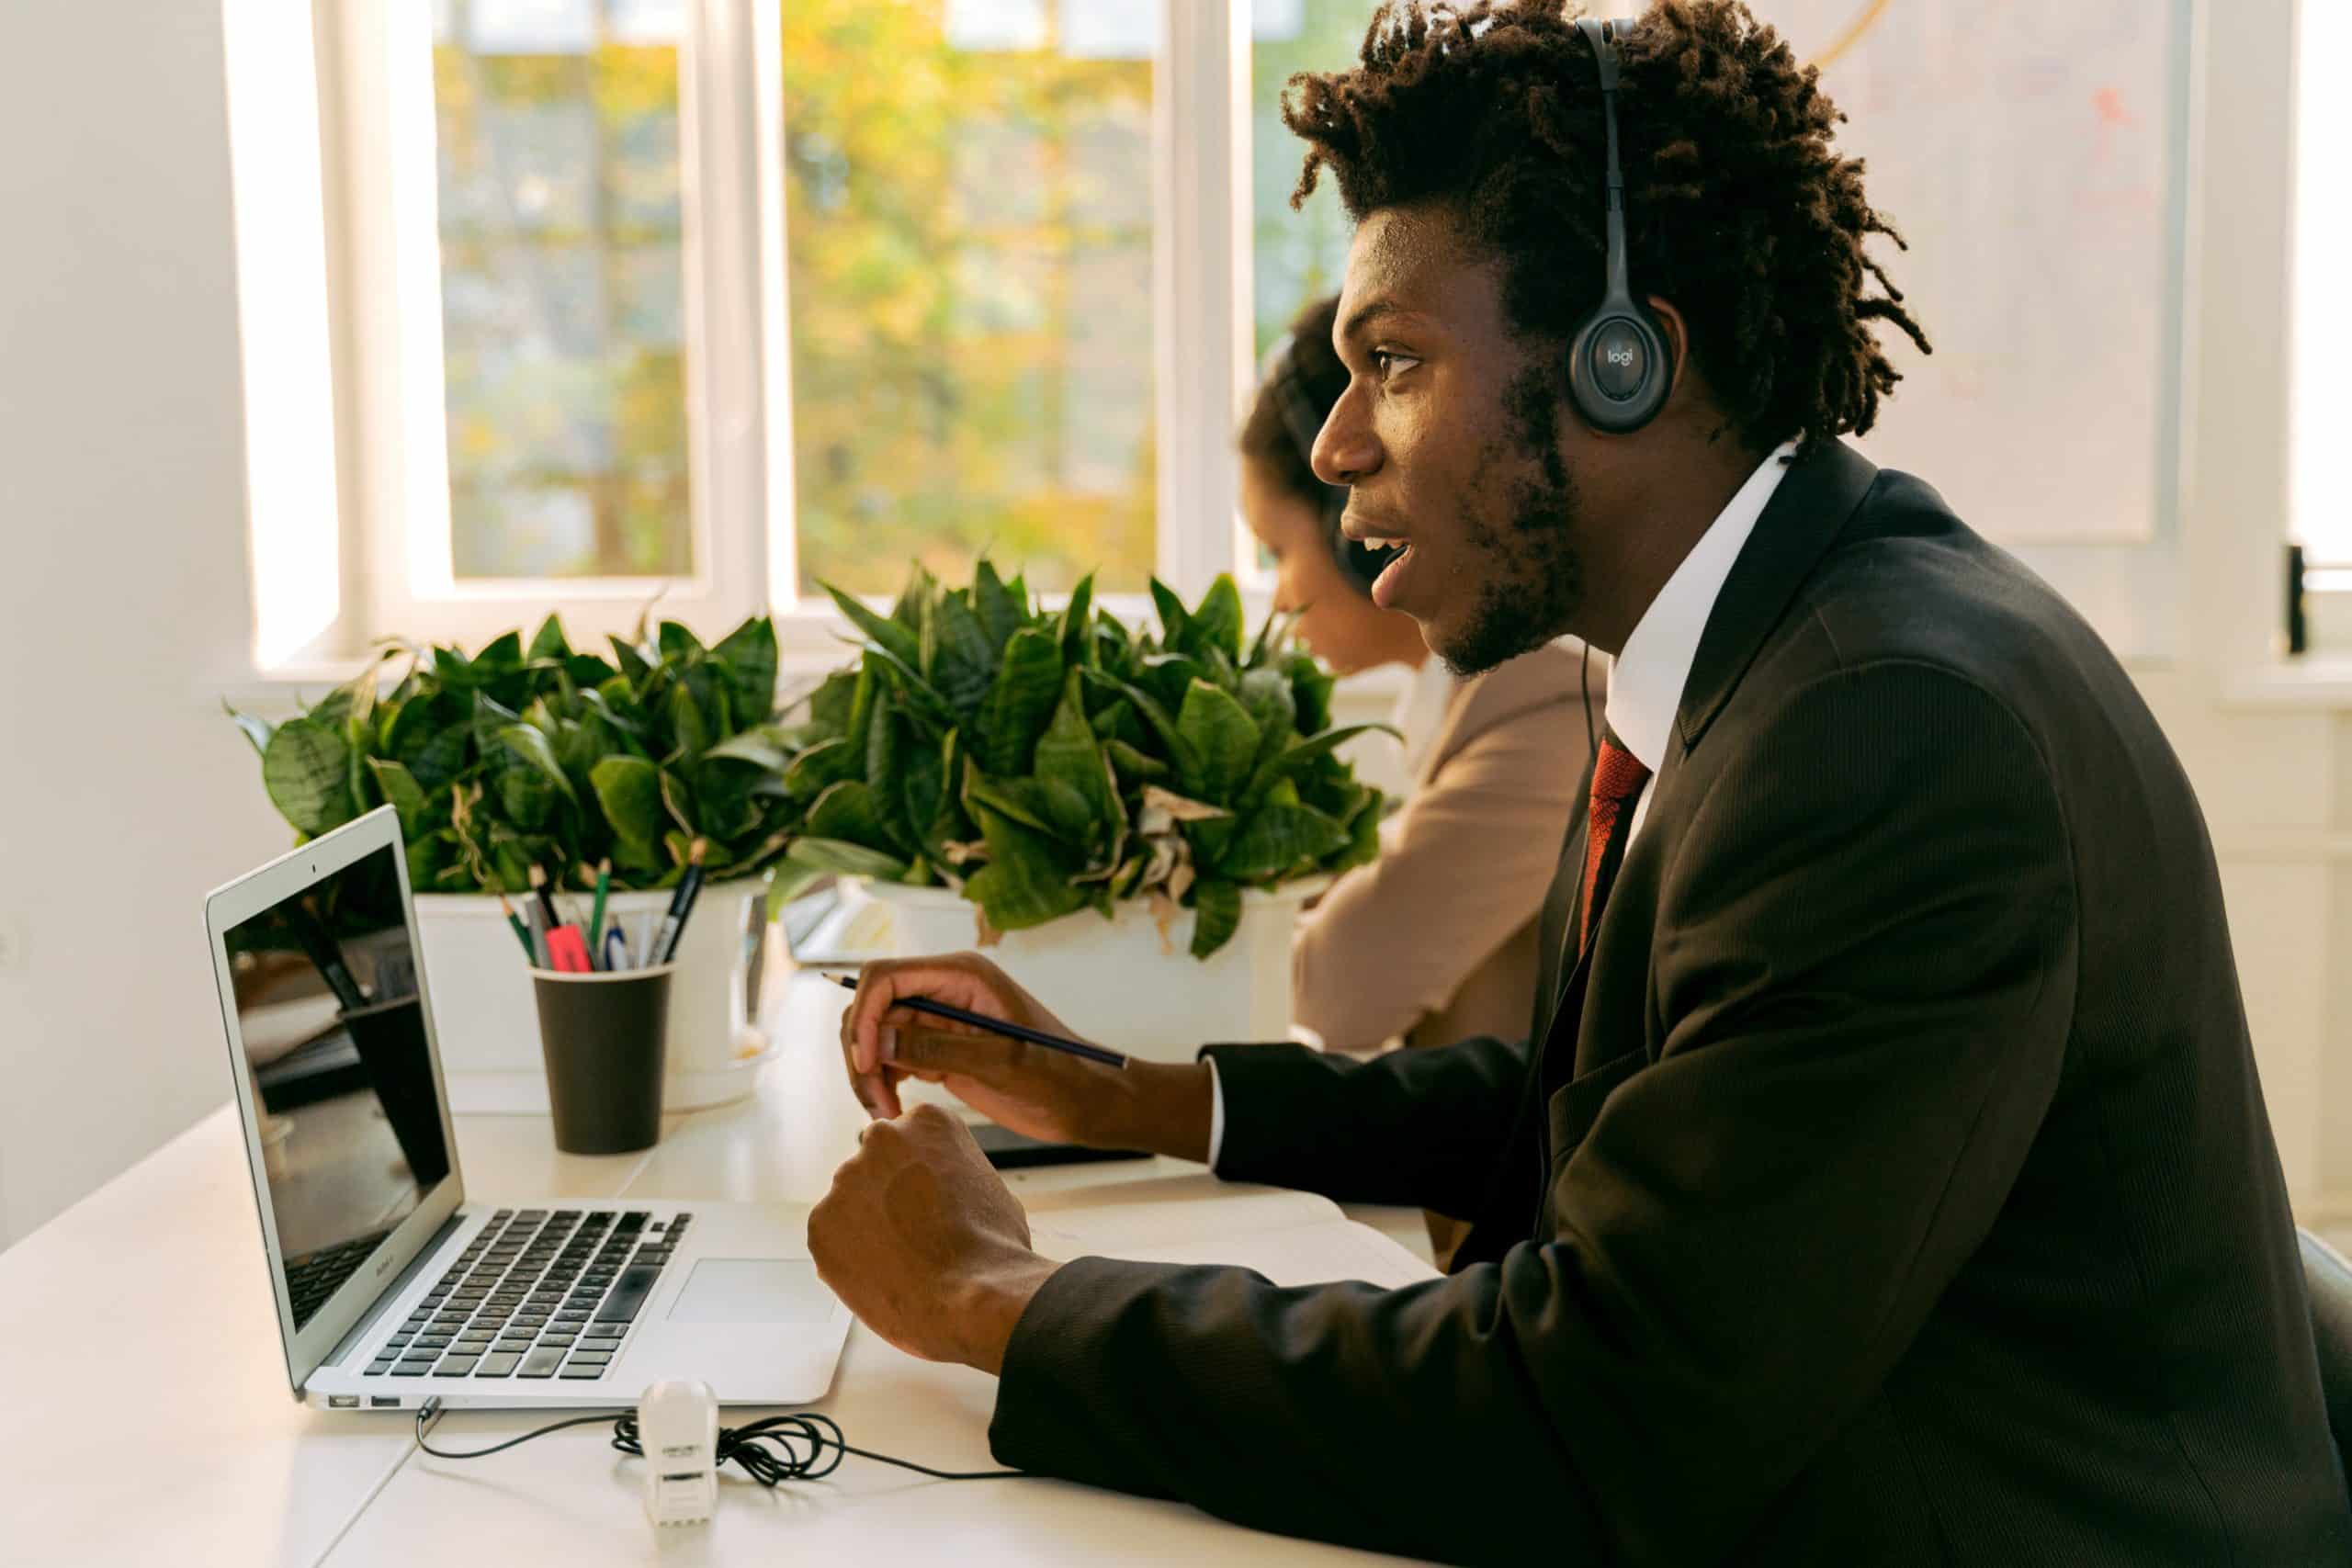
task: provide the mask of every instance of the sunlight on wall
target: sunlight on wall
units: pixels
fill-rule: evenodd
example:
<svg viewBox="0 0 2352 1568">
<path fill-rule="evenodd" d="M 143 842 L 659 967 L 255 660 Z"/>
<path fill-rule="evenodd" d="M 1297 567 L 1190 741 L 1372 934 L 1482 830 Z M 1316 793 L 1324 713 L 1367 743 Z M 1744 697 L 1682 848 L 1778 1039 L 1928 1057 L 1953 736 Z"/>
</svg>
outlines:
<svg viewBox="0 0 2352 1568">
<path fill-rule="evenodd" d="M 338 511 L 332 378 L 330 369 L 319 124 L 310 8 L 262 0 L 228 0 L 222 10 L 236 250 L 256 666 L 269 669 L 297 657 L 334 621 L 339 610 Z"/>
</svg>

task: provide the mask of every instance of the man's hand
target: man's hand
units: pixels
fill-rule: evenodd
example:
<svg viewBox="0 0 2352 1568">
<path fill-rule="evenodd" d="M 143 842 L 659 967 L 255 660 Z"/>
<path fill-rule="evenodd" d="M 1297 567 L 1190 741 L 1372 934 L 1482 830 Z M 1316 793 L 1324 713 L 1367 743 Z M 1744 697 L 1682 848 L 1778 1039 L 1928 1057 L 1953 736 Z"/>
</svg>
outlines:
<svg viewBox="0 0 2352 1568">
<path fill-rule="evenodd" d="M 1101 1147 L 1139 1148 L 1196 1160 L 1206 1159 L 1211 1092 L 1205 1066 L 1133 1062 L 1123 1070 L 910 1010 L 900 1003 L 918 996 L 1068 1037 L 1073 1032 L 994 964 L 975 953 L 868 963 L 842 1023 L 841 1044 L 853 1089 L 872 1117 L 897 1118 L 902 1110 L 897 1085 L 907 1077 L 937 1083 L 993 1121 L 1028 1137 Z"/>
<path fill-rule="evenodd" d="M 927 1104 L 865 1128 L 858 1150 L 837 1170 L 831 1190 L 808 1218 L 809 1246 L 820 1277 L 865 1324 L 899 1348 L 926 1359 L 960 1362 L 994 1374 L 1000 1371 L 1012 1333 L 1028 1302 L 1058 1266 L 1033 1252 L 1025 1214 L 959 1121 Z"/>
</svg>

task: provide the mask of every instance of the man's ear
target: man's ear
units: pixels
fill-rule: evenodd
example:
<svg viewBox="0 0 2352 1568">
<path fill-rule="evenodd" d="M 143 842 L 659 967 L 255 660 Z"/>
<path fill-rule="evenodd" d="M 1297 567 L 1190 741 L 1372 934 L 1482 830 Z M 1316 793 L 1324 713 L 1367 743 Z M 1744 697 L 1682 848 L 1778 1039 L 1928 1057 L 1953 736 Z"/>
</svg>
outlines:
<svg viewBox="0 0 2352 1568">
<path fill-rule="evenodd" d="M 1662 297 L 1652 296 L 1645 298 L 1645 303 L 1665 337 L 1676 388 L 1682 385 L 1689 372 L 1689 334 L 1687 323 L 1676 307 Z"/>
</svg>

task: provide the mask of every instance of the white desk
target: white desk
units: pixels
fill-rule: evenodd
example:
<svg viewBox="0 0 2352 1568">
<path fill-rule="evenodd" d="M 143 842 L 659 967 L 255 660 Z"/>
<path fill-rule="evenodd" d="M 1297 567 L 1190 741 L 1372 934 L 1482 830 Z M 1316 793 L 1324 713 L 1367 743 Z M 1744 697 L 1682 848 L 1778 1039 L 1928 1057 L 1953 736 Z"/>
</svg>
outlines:
<svg viewBox="0 0 2352 1568">
<path fill-rule="evenodd" d="M 828 1479 L 769 1492 L 728 1471 L 715 1523 L 656 1535 L 640 1512 L 639 1463 L 611 1451 L 596 1427 L 557 1434 L 488 1460 L 449 1463 L 414 1451 L 409 1415 L 313 1412 L 288 1392 L 235 1115 L 226 1107 L 0 1257 L 0 1557 L 29 1564 L 397 1565 L 786 1562 L 1044 1563 L 1383 1561 L 1229 1527 L 1192 1509 L 1045 1480 L 944 1483 L 852 1457 Z M 843 994 L 805 980 L 777 988 L 786 1048 L 751 1100 L 666 1119 L 662 1142 L 643 1154 L 595 1158 L 557 1154 L 544 1117 L 460 1116 L 458 1148 L 469 1191 L 489 1196 L 815 1201 L 854 1143 L 860 1114 L 842 1080 L 835 1031 Z M 915 1361 L 854 1325 L 825 1410 L 856 1444 L 947 1469 L 993 1469 L 985 1440 L 995 1382 L 969 1370 Z M 1170 1202 L 1211 1183 L 1196 1166 L 1163 1160 L 1014 1173 L 1013 1187 L 1042 1215 L 1064 1191 L 1117 1182 Z M 436 1441 L 469 1449 L 552 1416 L 464 1412 L 443 1419 Z M 1414 1212 L 1354 1211 L 1361 1217 L 1427 1255 Z M 190 1049 L 221 1050 L 195 1030 Z"/>
</svg>

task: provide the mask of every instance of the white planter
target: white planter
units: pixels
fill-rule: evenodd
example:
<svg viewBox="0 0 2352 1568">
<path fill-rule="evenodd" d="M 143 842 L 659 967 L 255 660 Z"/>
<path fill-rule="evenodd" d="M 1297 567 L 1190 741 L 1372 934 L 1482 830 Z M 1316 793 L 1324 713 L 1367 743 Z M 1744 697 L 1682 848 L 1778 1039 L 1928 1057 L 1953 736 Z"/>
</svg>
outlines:
<svg viewBox="0 0 2352 1568">
<path fill-rule="evenodd" d="M 1030 930 L 1012 932 L 983 952 L 1081 1036 L 1148 1061 L 1190 1062 L 1203 1043 L 1277 1041 L 1287 1038 L 1292 1021 L 1292 942 L 1300 909 L 1330 881 L 1320 877 L 1244 895 L 1240 922 L 1232 939 L 1206 962 L 1190 955 L 1194 911 L 1182 909 L 1164 940 L 1146 900 L 1122 900 L 1112 921 L 1085 910 Z M 897 956 L 921 956 L 978 948 L 977 907 L 948 889 L 865 881 L 861 891 L 890 912 L 881 944 Z"/>
<path fill-rule="evenodd" d="M 543 1111 L 548 1104 L 535 1001 L 524 954 L 494 897 L 420 893 L 414 899 L 436 1040 L 454 1105 L 460 1111 Z M 720 1104 L 750 1092 L 758 1067 L 775 1053 L 745 1005 L 745 976 L 753 938 L 748 923 L 749 905 L 765 899 L 765 879 L 707 884 L 684 931 L 670 993 L 664 1101 L 670 1111 Z M 606 922 L 620 921 L 634 945 L 648 916 L 657 924 L 672 896 L 667 892 L 613 893 L 606 902 Z M 586 897 L 568 891 L 563 902 L 585 911 Z"/>
</svg>

